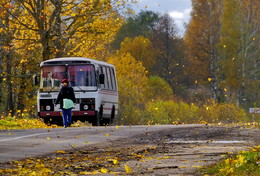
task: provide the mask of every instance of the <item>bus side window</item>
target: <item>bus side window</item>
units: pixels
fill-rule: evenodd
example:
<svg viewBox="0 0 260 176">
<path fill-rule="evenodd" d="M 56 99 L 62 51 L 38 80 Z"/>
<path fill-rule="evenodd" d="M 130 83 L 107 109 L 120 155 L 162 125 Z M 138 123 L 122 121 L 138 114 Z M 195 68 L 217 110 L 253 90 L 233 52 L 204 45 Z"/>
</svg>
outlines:
<svg viewBox="0 0 260 176">
<path fill-rule="evenodd" d="M 102 85 L 102 88 L 107 89 L 108 89 L 107 76 L 106 69 L 103 65 L 102 67 L 102 72 L 104 75 L 104 79 L 105 77 L 104 81 L 104 85 Z"/>
<path fill-rule="evenodd" d="M 113 68 L 109 67 L 109 71 L 110 79 L 110 83 L 111 85 L 110 90 L 114 90 L 114 86 L 113 81 L 112 73 L 111 69 Z"/>
<path fill-rule="evenodd" d="M 100 68 L 100 74 L 104 74 L 103 69 L 104 68 L 100 65 L 99 64 Z M 104 89 L 104 84 L 100 84 L 100 88 L 103 89 Z"/>
<path fill-rule="evenodd" d="M 111 68 L 111 74 L 112 80 L 113 90 L 117 90 L 116 85 L 115 73 L 114 68 Z"/>
<path fill-rule="evenodd" d="M 109 71 L 109 67 L 106 67 L 106 71 L 107 81 L 107 85 L 108 85 L 107 89 L 111 90 L 111 80 Z"/>
</svg>

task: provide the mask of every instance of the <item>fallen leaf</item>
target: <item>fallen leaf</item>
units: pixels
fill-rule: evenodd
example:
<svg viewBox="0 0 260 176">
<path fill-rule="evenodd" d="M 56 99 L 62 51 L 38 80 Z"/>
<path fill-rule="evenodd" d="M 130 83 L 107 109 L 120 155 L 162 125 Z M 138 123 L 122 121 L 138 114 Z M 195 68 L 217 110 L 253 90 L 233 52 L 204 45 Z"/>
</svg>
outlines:
<svg viewBox="0 0 260 176">
<path fill-rule="evenodd" d="M 132 168 L 125 164 L 124 166 L 126 173 L 126 174 L 130 174 L 132 172 Z"/>
<path fill-rule="evenodd" d="M 115 165 L 119 163 L 118 160 L 114 159 L 113 161 L 113 165 L 114 163 Z"/>
<path fill-rule="evenodd" d="M 108 173 L 108 170 L 104 168 L 101 168 L 100 171 L 102 173 Z"/>
<path fill-rule="evenodd" d="M 109 159 L 107 160 L 113 162 L 114 166 L 115 165 L 119 163 L 118 160 L 114 159 Z"/>
</svg>

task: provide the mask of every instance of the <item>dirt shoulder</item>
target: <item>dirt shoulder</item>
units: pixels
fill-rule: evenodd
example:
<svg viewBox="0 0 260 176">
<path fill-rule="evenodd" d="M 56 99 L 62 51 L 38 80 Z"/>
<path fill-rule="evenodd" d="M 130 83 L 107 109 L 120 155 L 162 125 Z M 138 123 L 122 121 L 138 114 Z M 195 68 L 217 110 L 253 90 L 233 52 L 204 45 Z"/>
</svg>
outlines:
<svg viewBox="0 0 260 176">
<path fill-rule="evenodd" d="M 247 150 L 252 147 L 260 144 L 260 130 L 234 126 L 216 126 L 206 125 L 202 127 L 170 128 L 166 130 L 155 132 L 148 132 L 144 135 L 139 135 L 134 137 L 107 142 L 106 144 L 92 145 L 79 149 L 72 146 L 72 150 L 64 152 L 60 152 L 36 158 L 32 158 L 25 161 L 7 163 L 0 168 L 7 168 L 11 169 L 19 166 L 21 168 L 37 166 L 37 162 L 48 169 L 49 174 L 54 175 L 78 174 L 81 175 L 91 174 L 104 175 L 145 175 L 149 176 L 172 175 L 196 175 L 197 169 L 203 166 L 212 164 L 222 159 L 235 154 L 239 151 L 243 150 Z M 4 175 L 12 175 L 6 171 Z M 15 176 L 15 171 L 11 173 Z"/>
</svg>

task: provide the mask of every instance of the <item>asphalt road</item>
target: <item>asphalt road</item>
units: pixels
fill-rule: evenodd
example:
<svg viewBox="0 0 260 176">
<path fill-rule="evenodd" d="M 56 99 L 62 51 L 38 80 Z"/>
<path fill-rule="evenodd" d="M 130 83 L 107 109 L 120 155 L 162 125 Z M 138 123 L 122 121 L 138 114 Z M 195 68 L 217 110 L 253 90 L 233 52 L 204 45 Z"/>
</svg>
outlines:
<svg viewBox="0 0 260 176">
<path fill-rule="evenodd" d="M 198 127 L 203 125 L 182 125 L 178 126 L 170 125 L 161 125 L 159 126 L 120 126 L 98 127 L 82 127 L 60 128 L 39 129 L 19 130 L 8 130 L 0 131 L 0 163 L 34 157 L 39 155 L 43 155 L 57 151 L 70 149 L 79 147 L 83 147 L 87 145 L 103 143 L 111 142 L 118 139 L 123 138 L 130 137 L 135 135 L 146 134 L 151 132 L 173 128 L 194 127 Z"/>
</svg>

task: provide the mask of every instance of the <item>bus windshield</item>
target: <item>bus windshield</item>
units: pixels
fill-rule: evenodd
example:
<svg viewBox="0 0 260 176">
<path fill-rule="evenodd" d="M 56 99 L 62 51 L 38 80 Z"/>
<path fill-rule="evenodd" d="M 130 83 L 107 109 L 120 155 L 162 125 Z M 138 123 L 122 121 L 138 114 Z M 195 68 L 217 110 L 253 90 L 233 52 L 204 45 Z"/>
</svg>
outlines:
<svg viewBox="0 0 260 176">
<path fill-rule="evenodd" d="M 55 65 L 57 66 L 46 66 L 42 67 L 41 72 L 41 77 L 40 88 L 44 91 L 58 91 L 60 87 L 61 81 L 61 80 L 65 78 L 66 74 L 66 66 L 59 66 Z"/>
<path fill-rule="evenodd" d="M 69 78 L 70 81 L 72 86 L 88 86 L 93 87 L 97 86 L 96 77 L 95 72 L 94 65 L 71 65 L 73 66 L 68 66 Z"/>
<path fill-rule="evenodd" d="M 41 77 L 40 88 L 44 91 L 50 92 L 53 91 L 59 91 L 62 79 L 66 78 L 67 77 L 71 85 L 71 86 L 75 87 L 75 90 L 80 90 L 84 89 L 95 90 L 97 85 L 95 70 L 94 65 L 70 65 L 66 67 L 65 65 L 55 65 L 43 66 L 41 70 Z"/>
</svg>

